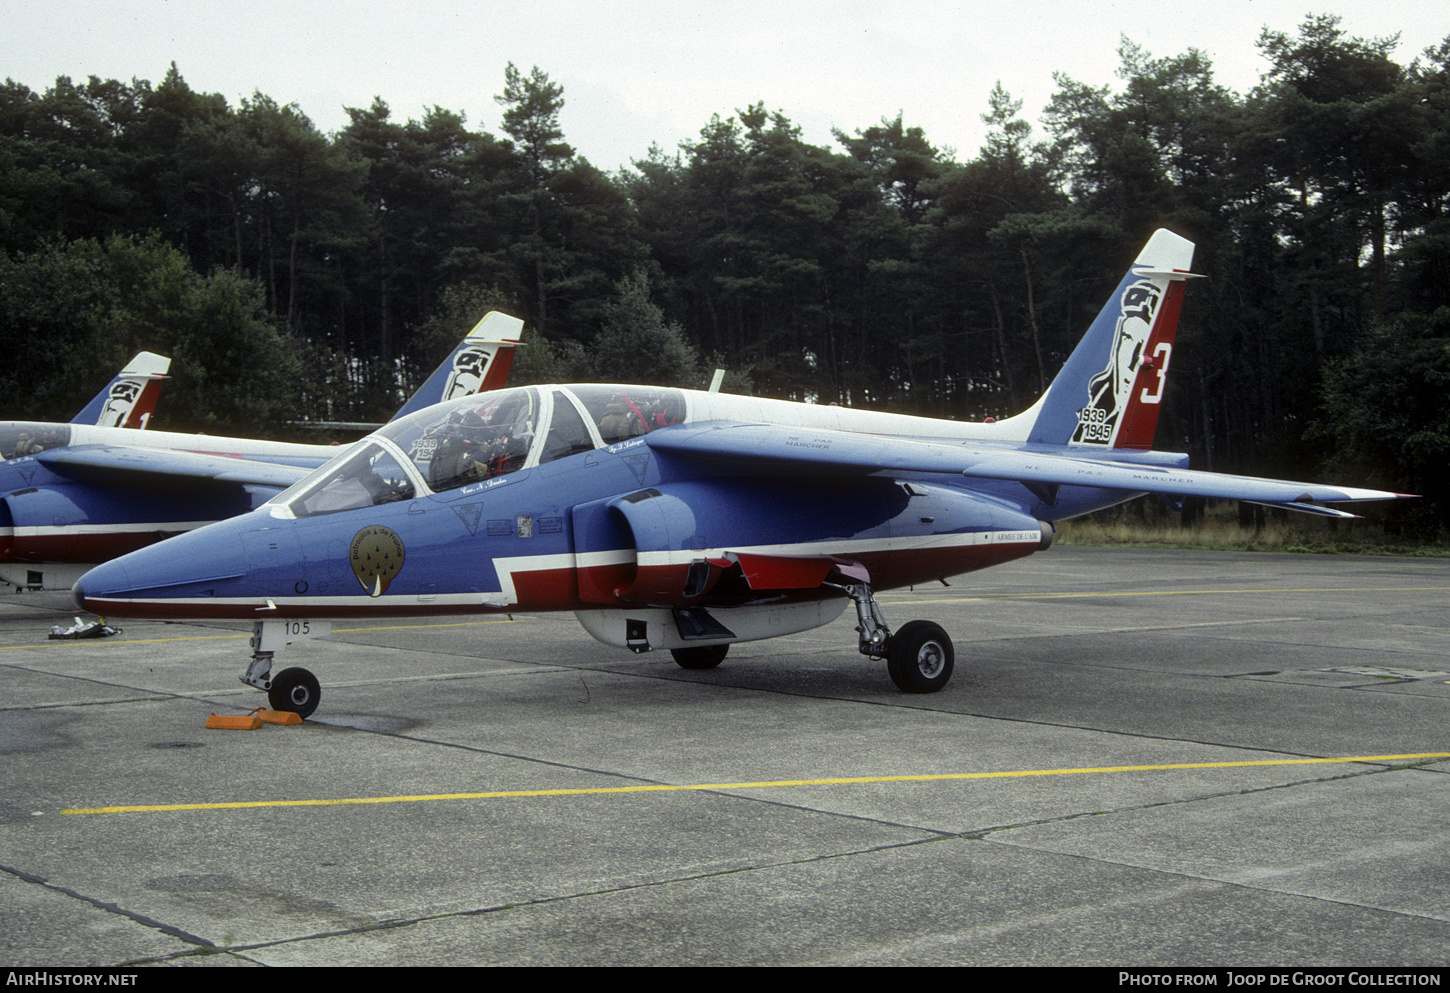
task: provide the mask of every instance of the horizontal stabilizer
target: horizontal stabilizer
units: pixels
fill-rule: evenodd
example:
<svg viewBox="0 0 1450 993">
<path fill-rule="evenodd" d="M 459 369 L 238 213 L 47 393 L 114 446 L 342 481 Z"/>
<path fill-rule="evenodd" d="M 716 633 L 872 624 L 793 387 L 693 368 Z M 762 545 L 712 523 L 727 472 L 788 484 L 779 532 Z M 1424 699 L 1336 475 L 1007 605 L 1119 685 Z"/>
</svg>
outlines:
<svg viewBox="0 0 1450 993">
<path fill-rule="evenodd" d="M 1387 500 L 1403 498 L 1408 495 L 1361 488 L 1291 482 L 1148 465 L 1093 461 L 1042 453 L 993 453 L 961 471 L 967 477 L 1012 480 L 1025 483 L 1086 486 L 1135 492 L 1245 501 L 1324 515 L 1328 509 L 1314 506 L 1319 503 Z M 1339 516 L 1338 512 L 1329 511 L 1328 516 Z"/>
<path fill-rule="evenodd" d="M 1362 516 L 1339 509 L 1305 502 L 1276 503 L 1257 501 L 1243 501 L 1277 509 L 1283 509 L 1306 513 L 1338 519 L 1347 519 L 1351 520 L 1362 519 Z"/>
</svg>

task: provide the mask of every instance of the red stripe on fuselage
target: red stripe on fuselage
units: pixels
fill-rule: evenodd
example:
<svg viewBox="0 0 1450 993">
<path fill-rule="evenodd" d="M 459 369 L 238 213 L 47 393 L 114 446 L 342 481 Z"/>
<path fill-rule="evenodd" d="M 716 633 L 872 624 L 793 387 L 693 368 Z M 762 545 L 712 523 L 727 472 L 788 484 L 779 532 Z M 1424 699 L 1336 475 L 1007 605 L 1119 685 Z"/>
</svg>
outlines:
<svg viewBox="0 0 1450 993">
<path fill-rule="evenodd" d="M 99 597 L 86 598 L 85 609 L 98 614 L 155 619 L 219 618 L 261 620 L 288 618 L 338 618 L 435 616 L 485 613 L 574 611 L 607 605 L 600 601 L 587 602 L 579 596 L 580 582 L 588 575 L 585 585 L 596 590 L 629 591 L 633 599 L 613 599 L 609 606 L 680 606 L 709 601 L 706 597 L 685 598 L 683 594 L 690 567 L 689 563 L 639 567 L 627 564 L 586 567 L 515 568 L 509 573 L 517 600 L 504 605 L 439 603 L 422 596 L 410 601 L 398 596 L 380 602 L 361 594 L 345 603 L 317 603 L 306 597 L 272 597 L 276 609 L 266 609 L 265 599 L 241 603 L 201 602 L 180 603 L 174 600 L 133 600 Z M 923 584 L 1025 557 L 1040 547 L 1036 541 L 872 551 L 838 556 L 860 563 L 869 571 L 874 589 L 883 590 Z M 838 595 L 833 590 L 821 588 L 795 591 L 803 597 Z M 761 594 L 773 598 L 784 592 L 776 589 Z"/>
<path fill-rule="evenodd" d="M 162 539 L 191 530 L 187 528 L 176 530 L 151 529 L 133 532 L 82 533 L 7 536 L 0 540 L 0 561 L 11 561 L 27 563 L 93 563 L 106 561 L 150 545 Z"/>
</svg>

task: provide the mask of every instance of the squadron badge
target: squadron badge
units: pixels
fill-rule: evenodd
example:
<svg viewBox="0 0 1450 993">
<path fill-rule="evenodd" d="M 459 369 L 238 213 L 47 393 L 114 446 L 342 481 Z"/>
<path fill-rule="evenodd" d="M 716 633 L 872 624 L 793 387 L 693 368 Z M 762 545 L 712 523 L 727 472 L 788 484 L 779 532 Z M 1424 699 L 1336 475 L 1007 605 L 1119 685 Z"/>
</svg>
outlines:
<svg viewBox="0 0 1450 993">
<path fill-rule="evenodd" d="M 356 578 L 371 598 L 381 596 L 402 568 L 404 561 L 404 546 L 399 536 L 389 528 L 379 525 L 373 525 L 364 528 L 355 534 L 350 547 L 350 563 Z"/>
</svg>

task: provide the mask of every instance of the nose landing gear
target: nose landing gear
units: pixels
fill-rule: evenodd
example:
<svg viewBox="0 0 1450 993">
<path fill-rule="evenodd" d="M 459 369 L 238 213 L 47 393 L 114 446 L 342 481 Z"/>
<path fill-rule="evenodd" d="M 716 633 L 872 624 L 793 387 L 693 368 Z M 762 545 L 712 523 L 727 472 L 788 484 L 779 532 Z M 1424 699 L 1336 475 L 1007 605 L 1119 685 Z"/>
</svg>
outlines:
<svg viewBox="0 0 1450 993">
<path fill-rule="evenodd" d="M 297 667 L 286 668 L 273 677 L 270 669 L 277 649 L 294 641 L 324 636 L 330 632 L 330 622 L 288 621 L 256 621 L 251 640 L 253 652 L 247 671 L 240 677 L 242 682 L 267 692 L 270 706 L 274 710 L 295 712 L 304 719 L 315 711 L 320 701 L 320 683 L 308 669 Z"/>
</svg>

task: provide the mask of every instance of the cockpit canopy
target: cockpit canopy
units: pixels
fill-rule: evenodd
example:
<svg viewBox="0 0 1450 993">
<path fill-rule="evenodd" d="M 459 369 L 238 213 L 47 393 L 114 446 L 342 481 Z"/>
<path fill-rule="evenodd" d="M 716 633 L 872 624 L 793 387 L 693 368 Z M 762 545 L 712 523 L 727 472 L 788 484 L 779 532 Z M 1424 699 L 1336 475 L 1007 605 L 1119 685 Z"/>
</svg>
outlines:
<svg viewBox="0 0 1450 993">
<path fill-rule="evenodd" d="M 4 422 L 0 424 L 0 458 L 7 460 L 35 454 L 54 448 L 65 447 L 70 443 L 70 425 L 53 423 Z"/>
<path fill-rule="evenodd" d="M 406 452 L 433 492 L 443 492 L 474 482 L 513 473 L 527 464 L 540 426 L 542 407 L 539 391 L 532 388 L 519 388 L 477 395 L 420 412 L 378 432 Z"/>
<path fill-rule="evenodd" d="M 666 388 L 589 384 L 564 387 L 519 387 L 463 397 L 428 408 L 391 423 L 277 497 L 272 503 L 286 505 L 298 518 L 355 509 L 432 493 L 439 494 L 636 437 L 685 420 L 686 406 L 683 392 Z"/>
</svg>

